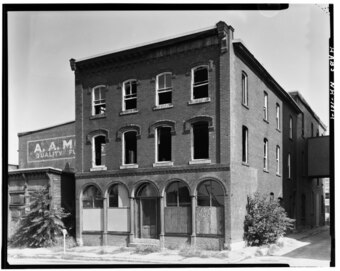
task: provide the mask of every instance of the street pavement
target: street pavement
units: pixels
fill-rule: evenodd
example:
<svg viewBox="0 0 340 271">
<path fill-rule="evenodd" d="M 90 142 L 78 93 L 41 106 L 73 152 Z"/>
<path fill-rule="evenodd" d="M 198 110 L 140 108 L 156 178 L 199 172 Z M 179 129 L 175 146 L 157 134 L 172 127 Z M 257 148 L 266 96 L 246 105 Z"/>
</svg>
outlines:
<svg viewBox="0 0 340 271">
<path fill-rule="evenodd" d="M 291 266 L 298 267 L 309 267 L 313 266 L 320 267 L 329 267 L 330 263 L 331 244 L 331 240 L 330 235 L 328 230 L 324 230 L 318 233 L 301 239 L 302 242 L 310 243 L 306 245 L 279 256 L 270 256 L 256 257 L 242 260 L 240 263 L 279 263 L 286 263 Z"/>
<path fill-rule="evenodd" d="M 248 247 L 235 251 L 205 252 L 204 256 L 188 257 L 181 255 L 178 250 L 166 250 L 158 252 L 150 253 L 144 255 L 136 252 L 133 248 L 107 247 L 75 247 L 67 249 L 66 255 L 61 248 L 17 249 L 8 249 L 8 262 L 12 265 L 71 265 L 75 264 L 96 265 L 112 265 L 117 264 L 122 265 L 145 264 L 232 264 L 278 264 L 283 263 L 292 266 L 313 266 L 318 267 L 329 266 L 330 260 L 330 242 L 329 227 L 322 227 L 289 235 L 284 239 L 284 246 L 270 256 L 256 256 L 258 251 L 258 247 Z"/>
</svg>

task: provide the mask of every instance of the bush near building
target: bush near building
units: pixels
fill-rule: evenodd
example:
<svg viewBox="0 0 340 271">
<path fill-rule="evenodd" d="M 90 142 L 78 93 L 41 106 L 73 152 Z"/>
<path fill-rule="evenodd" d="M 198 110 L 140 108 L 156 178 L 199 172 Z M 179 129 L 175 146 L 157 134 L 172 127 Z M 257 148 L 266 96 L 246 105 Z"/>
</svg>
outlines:
<svg viewBox="0 0 340 271">
<path fill-rule="evenodd" d="M 30 199 L 31 201 L 29 205 L 30 211 L 28 214 L 21 218 L 19 226 L 9 242 L 9 245 L 13 247 L 29 247 L 33 248 L 42 247 L 47 247 L 56 244 L 58 237 L 62 235 L 62 230 L 64 227 L 63 219 L 70 215 L 64 211 L 63 208 L 50 208 L 51 204 L 51 198 L 48 189 L 44 187 L 44 189 L 39 190 L 32 193 Z"/>
<path fill-rule="evenodd" d="M 245 216 L 244 227 L 244 238 L 248 246 L 260 246 L 275 243 L 279 237 L 283 236 L 288 230 L 293 228 L 293 224 L 295 220 L 288 218 L 286 213 L 284 209 L 280 205 L 279 201 L 273 199 L 269 199 L 268 195 L 263 195 L 259 193 L 255 193 L 254 195 L 248 197 L 247 210 L 247 215 Z"/>
</svg>

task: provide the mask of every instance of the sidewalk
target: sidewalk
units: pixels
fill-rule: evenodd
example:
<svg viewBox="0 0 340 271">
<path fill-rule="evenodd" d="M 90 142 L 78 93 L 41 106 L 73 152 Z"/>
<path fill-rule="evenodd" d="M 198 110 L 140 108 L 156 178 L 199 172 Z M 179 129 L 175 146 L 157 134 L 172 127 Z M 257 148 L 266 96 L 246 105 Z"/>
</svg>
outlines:
<svg viewBox="0 0 340 271">
<path fill-rule="evenodd" d="M 62 248 L 14 249 L 8 249 L 8 259 L 10 264 L 16 264 L 16 259 L 46 259 L 52 259 L 61 263 L 67 263 L 67 261 L 77 260 L 86 261 L 90 263 L 99 261 L 104 264 L 111 264 L 113 261 L 117 263 L 122 262 L 146 264 L 219 264 L 238 263 L 246 259 L 259 255 L 259 247 L 247 247 L 233 251 L 213 251 L 193 250 L 188 247 L 181 251 L 175 250 L 165 249 L 159 252 L 153 252 L 147 249 L 139 250 L 135 248 L 125 247 L 116 247 L 84 246 L 80 247 L 67 248 L 65 255 Z M 329 229 L 328 225 L 327 226 L 306 230 L 290 234 L 281 240 L 282 246 L 280 249 L 277 245 L 277 251 L 271 255 L 281 255 L 304 246 L 309 243 L 303 242 L 303 239 Z"/>
</svg>

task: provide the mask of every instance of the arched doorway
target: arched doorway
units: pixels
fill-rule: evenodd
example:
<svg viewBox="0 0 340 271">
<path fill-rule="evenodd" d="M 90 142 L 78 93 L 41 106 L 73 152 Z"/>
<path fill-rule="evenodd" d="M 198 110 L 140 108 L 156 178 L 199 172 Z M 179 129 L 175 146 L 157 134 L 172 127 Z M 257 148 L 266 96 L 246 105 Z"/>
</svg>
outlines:
<svg viewBox="0 0 340 271">
<path fill-rule="evenodd" d="M 159 211 L 159 200 L 158 193 L 156 189 L 152 184 L 148 183 L 143 183 L 138 189 L 136 195 L 137 212 L 136 227 L 136 232 L 137 238 L 148 238 L 157 239 L 159 235 L 159 222 L 160 218 Z"/>
</svg>

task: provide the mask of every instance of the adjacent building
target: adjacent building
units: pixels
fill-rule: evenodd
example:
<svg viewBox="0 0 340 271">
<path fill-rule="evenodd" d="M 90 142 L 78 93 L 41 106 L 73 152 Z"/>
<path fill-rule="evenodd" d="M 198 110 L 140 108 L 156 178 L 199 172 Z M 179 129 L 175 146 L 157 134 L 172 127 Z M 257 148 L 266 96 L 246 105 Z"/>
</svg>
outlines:
<svg viewBox="0 0 340 271">
<path fill-rule="evenodd" d="M 269 198 L 281 198 L 289 215 L 297 220 L 297 225 L 319 225 L 323 223 L 318 208 L 310 209 L 311 204 L 321 204 L 322 182 L 304 175 L 301 163 L 307 159 L 307 146 L 302 137 L 302 130 L 309 137 L 307 123 L 312 122 L 315 136 L 323 134 L 326 128 L 306 104 L 299 93 L 288 94 L 271 76 L 242 42 L 233 38 L 234 28 L 220 21 L 216 26 L 175 38 L 85 59 L 69 60 L 75 76 L 76 111 L 75 130 L 76 148 L 75 171 L 76 182 L 75 195 L 77 242 L 86 245 L 132 245 L 136 243 L 151 243 L 169 247 L 187 244 L 205 248 L 228 249 L 243 245 L 243 224 L 248 196 L 257 191 L 267 194 Z"/>
<path fill-rule="evenodd" d="M 67 221 L 70 225 L 74 220 L 75 202 L 74 198 L 75 188 L 74 168 L 75 162 L 75 140 L 74 121 L 33 131 L 19 133 L 19 166 L 15 167 L 11 166 L 8 173 L 8 234 L 9 238 L 14 232 L 18 222 L 30 209 L 29 205 L 31 193 L 44 188 L 48 188 L 52 199 L 51 208 L 62 207 L 71 214 Z"/>
</svg>

